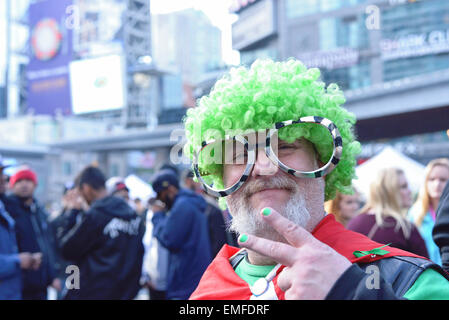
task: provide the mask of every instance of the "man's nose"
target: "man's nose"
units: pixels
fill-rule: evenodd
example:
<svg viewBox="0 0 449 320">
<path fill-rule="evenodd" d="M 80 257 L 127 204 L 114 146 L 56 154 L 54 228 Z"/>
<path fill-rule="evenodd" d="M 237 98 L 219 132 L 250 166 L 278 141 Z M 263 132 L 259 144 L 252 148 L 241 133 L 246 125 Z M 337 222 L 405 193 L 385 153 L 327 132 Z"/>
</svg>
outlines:
<svg viewBox="0 0 449 320">
<path fill-rule="evenodd" d="M 256 163 L 255 161 L 251 176 L 255 177 L 260 176 L 273 175 L 277 172 L 279 168 L 267 157 L 264 149 L 261 149 L 257 151 Z"/>
</svg>

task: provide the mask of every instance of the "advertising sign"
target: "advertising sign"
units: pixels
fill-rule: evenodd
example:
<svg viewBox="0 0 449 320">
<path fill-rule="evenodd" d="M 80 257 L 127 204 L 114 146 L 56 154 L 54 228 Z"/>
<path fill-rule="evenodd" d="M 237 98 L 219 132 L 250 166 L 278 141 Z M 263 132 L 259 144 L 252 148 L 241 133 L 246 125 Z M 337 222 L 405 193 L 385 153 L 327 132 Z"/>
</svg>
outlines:
<svg viewBox="0 0 449 320">
<path fill-rule="evenodd" d="M 30 48 L 30 61 L 27 68 L 28 92 L 28 109 L 36 114 L 45 114 L 54 115 L 58 109 L 63 114 L 67 114 L 71 113 L 70 89 L 69 78 L 68 65 L 72 57 L 72 32 L 66 25 L 68 8 L 72 5 L 72 0 L 43 0 L 30 4 L 29 11 L 30 36 L 29 40 Z"/>
<path fill-rule="evenodd" d="M 395 39 L 385 39 L 381 40 L 380 45 L 382 59 L 386 61 L 395 59 L 415 57 L 428 55 L 445 53 L 449 52 L 449 29 L 444 30 L 433 30 L 427 33 L 413 34 L 399 37 Z"/>
<path fill-rule="evenodd" d="M 330 70 L 339 68 L 348 67 L 352 66 L 358 63 L 359 59 L 359 53 L 356 49 L 341 47 L 343 48 L 337 48 L 333 50 L 325 51 L 303 53 L 297 55 L 297 58 L 303 62 L 307 67 L 311 67 L 322 68 Z"/>
<path fill-rule="evenodd" d="M 102 57 L 89 59 L 79 60 L 71 62 L 69 67 L 70 71 L 70 79 L 72 98 L 72 108 L 74 114 L 78 114 L 120 109 L 126 105 L 125 63 L 123 57 L 119 55 L 112 55 Z"/>
</svg>

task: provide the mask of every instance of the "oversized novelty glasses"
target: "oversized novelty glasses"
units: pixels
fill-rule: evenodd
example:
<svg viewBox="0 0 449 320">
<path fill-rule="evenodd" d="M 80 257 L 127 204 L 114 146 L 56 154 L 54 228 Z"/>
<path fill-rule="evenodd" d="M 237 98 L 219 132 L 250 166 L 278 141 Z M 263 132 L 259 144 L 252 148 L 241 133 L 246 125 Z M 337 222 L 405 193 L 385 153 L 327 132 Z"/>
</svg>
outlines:
<svg viewBox="0 0 449 320">
<path fill-rule="evenodd" d="M 230 195 L 241 187 L 249 177 L 256 160 L 257 149 L 262 145 L 254 140 L 263 141 L 266 156 L 271 162 L 283 171 L 294 176 L 304 178 L 317 178 L 322 177 L 331 172 L 339 162 L 342 152 L 342 139 L 336 125 L 326 118 L 311 116 L 307 116 L 296 120 L 292 120 L 275 123 L 273 127 L 266 131 L 250 134 L 246 133 L 239 135 L 227 136 L 223 139 L 204 141 L 194 156 L 193 162 L 195 174 L 203 186 L 206 193 L 216 197 L 224 197 Z M 288 134 L 290 129 L 297 130 L 310 130 L 310 124 L 324 128 L 326 133 L 324 139 L 328 139 L 329 146 L 332 145 L 333 149 L 332 154 L 327 162 L 311 161 L 310 155 L 315 151 L 313 144 L 302 138 L 294 139 Z M 226 174 L 224 186 L 220 188 L 207 181 L 210 174 L 223 174 L 225 168 L 230 174 Z"/>
</svg>

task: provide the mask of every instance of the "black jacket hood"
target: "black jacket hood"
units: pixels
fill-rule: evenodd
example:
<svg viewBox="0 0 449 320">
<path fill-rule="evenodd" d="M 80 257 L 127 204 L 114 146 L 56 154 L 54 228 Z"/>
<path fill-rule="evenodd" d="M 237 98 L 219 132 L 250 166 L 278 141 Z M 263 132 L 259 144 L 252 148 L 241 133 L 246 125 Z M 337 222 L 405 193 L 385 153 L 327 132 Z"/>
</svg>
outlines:
<svg viewBox="0 0 449 320">
<path fill-rule="evenodd" d="M 125 200 L 116 196 L 107 196 L 107 197 L 100 199 L 96 201 L 92 204 L 91 209 L 92 210 L 100 211 L 111 216 L 126 220 L 131 220 L 137 216 L 136 212 L 133 210 Z"/>
</svg>

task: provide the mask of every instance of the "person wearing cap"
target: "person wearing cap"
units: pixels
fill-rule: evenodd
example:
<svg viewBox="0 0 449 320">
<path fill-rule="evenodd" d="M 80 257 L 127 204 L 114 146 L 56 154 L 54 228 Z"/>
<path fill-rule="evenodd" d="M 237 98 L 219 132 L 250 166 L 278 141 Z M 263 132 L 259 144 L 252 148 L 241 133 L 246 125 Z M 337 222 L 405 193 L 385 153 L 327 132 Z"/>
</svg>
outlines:
<svg viewBox="0 0 449 320">
<path fill-rule="evenodd" d="M 350 195 L 352 182 L 355 177 L 356 156 L 361 150 L 353 131 L 356 117 L 341 106 L 345 101 L 343 93 L 335 83 L 327 85 L 321 81 L 319 69 L 307 67 L 296 59 L 278 62 L 267 59 L 255 60 L 251 67 L 236 67 L 216 83 L 210 93 L 199 100 L 198 107 L 189 109 L 184 119 L 186 138 L 184 151 L 192 160 L 196 177 L 207 193 L 220 198 L 221 206 L 228 206 L 232 219 L 231 229 L 239 233 L 239 248 L 224 246 L 204 274 L 191 299 L 293 299 L 449 299 L 449 276 L 435 263 L 417 255 L 373 241 L 361 234 L 348 230 L 324 210 L 324 202 L 335 197 L 337 191 Z"/>
<path fill-rule="evenodd" d="M 54 268 L 55 262 L 55 241 L 47 223 L 48 218 L 48 214 L 43 207 L 34 197 L 34 192 L 38 182 L 37 176 L 35 172 L 28 168 L 21 168 L 10 179 L 10 187 L 12 194 L 6 197 L 5 204 L 6 211 L 11 215 L 15 222 L 15 226 L 18 249 L 19 253 L 26 252 L 32 253 L 41 260 L 40 266 L 37 270 L 31 269 L 22 269 L 22 298 L 28 300 L 45 300 L 47 297 L 47 287 L 51 286 L 60 292 L 61 288 L 61 283 L 57 276 Z"/>
<path fill-rule="evenodd" d="M 109 178 L 106 182 L 106 188 L 109 194 L 115 196 L 117 196 L 122 198 L 127 202 L 130 200 L 129 195 L 129 189 L 121 178 L 117 177 L 111 177 L 113 178 Z"/>
<path fill-rule="evenodd" d="M 206 216 L 203 214 L 207 204 L 204 199 L 190 190 L 180 188 L 178 177 L 170 170 L 160 170 L 153 178 L 151 184 L 153 189 L 157 194 L 157 200 L 161 201 L 163 205 L 152 204 L 152 209 L 154 213 L 152 218 L 153 234 L 163 246 L 167 248 L 169 253 L 166 294 L 167 299 L 187 299 L 196 287 L 203 273 L 211 261 L 211 250 Z"/>
</svg>

